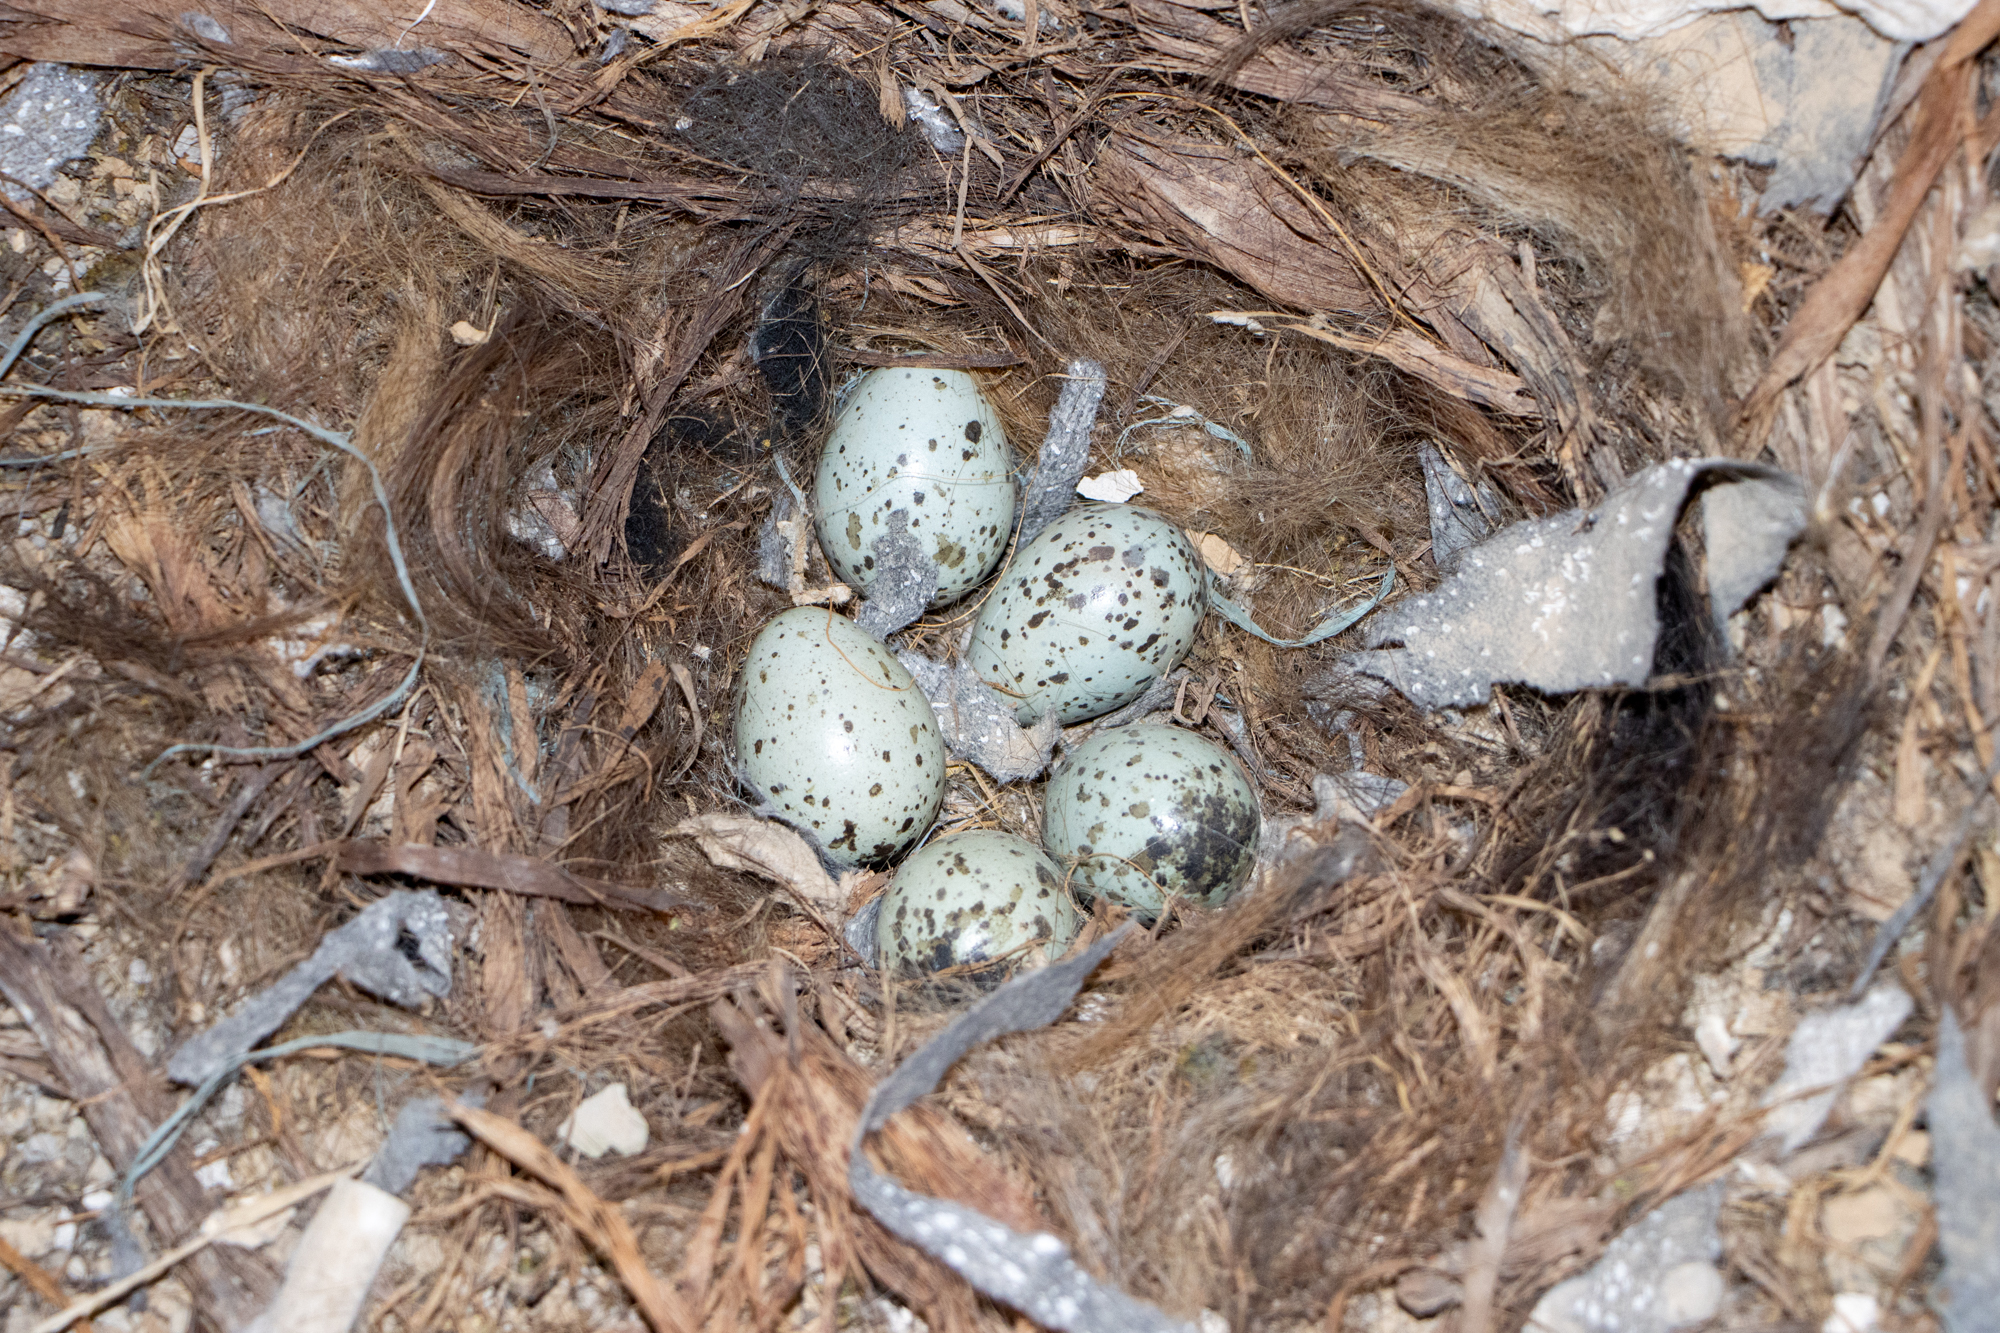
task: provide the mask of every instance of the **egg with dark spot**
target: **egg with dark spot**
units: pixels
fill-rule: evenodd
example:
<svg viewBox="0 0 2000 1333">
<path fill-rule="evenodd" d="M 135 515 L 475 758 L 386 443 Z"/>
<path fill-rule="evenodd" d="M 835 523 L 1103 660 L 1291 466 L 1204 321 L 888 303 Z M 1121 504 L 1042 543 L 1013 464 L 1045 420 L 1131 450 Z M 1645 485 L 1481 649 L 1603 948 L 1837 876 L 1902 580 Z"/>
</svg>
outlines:
<svg viewBox="0 0 2000 1333">
<path fill-rule="evenodd" d="M 1127 505 L 1094 503 L 1077 506 L 1020 549 L 980 610 L 965 655 L 984 679 L 1018 703 L 1017 717 L 1024 726 L 1052 709 L 1065 725 L 1096 717 L 1136 700 L 1152 681 L 1176 667 L 1191 646 L 1206 604 L 1206 579 L 1200 558 L 1180 528 L 1156 513 Z"/>
<path fill-rule="evenodd" d="M 1257 794 L 1228 750 L 1203 736 L 1176 726 L 1143 723 L 1094 734 L 1073 750 L 1046 784 L 1043 845 L 1059 862 L 1072 867 L 1071 883 L 1082 897 L 1102 897 L 1125 906 L 1144 921 L 1156 920 L 1169 896 L 1218 907 L 1245 882 L 1254 864 L 1261 824 Z"/>
<path fill-rule="evenodd" d="M 813 833 L 831 858 L 844 865 L 886 861 L 921 838 L 934 823 L 944 794 L 946 754 L 931 705 L 892 652 L 847 619 L 823 608 L 804 607 L 782 612 L 764 626 L 752 643 L 739 676 L 734 734 L 739 775 L 754 796 L 788 822 Z"/>
<path fill-rule="evenodd" d="M 927 973 L 1014 956 L 1021 965 L 1038 966 L 1061 957 L 1078 935 L 1081 919 L 1065 888 L 1059 867 L 1044 851 L 1022 837 L 996 831 L 976 830 L 947 835 L 927 845 L 903 861 L 882 901 L 876 928 L 882 966 L 907 974 Z"/>
<path fill-rule="evenodd" d="M 938 568 L 939 582 L 931 606 L 947 604 L 984 581 L 997 565 L 1011 536 L 1016 501 L 1011 454 L 999 419 L 971 376 L 962 371 L 895 367 L 875 370 L 861 378 L 843 400 L 820 460 L 815 486 L 818 536 L 835 575 L 865 593 L 876 577 L 874 542 L 890 532 L 890 515 L 900 508 L 907 515 L 908 530 Z"/>
</svg>

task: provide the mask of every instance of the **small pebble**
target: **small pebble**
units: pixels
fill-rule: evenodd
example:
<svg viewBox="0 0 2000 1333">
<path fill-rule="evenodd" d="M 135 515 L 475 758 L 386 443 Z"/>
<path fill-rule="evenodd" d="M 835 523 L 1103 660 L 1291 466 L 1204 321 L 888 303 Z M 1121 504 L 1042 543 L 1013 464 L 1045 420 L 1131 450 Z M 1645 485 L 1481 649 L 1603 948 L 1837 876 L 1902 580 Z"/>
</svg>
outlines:
<svg viewBox="0 0 2000 1333">
<path fill-rule="evenodd" d="M 611 1084 L 579 1104 L 576 1110 L 558 1129 L 558 1136 L 578 1153 L 595 1160 L 608 1152 L 623 1156 L 633 1155 L 643 1150 L 649 1140 L 649 1128 L 644 1117 L 629 1101 L 626 1085 L 622 1082 Z"/>
</svg>

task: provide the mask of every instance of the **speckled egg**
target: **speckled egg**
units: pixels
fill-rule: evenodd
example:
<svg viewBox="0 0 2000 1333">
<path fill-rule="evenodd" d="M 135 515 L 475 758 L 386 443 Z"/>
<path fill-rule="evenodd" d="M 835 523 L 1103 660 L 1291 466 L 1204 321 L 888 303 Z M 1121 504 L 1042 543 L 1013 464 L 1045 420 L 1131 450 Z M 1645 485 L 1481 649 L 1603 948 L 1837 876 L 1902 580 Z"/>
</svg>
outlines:
<svg viewBox="0 0 2000 1333">
<path fill-rule="evenodd" d="M 1259 805 L 1255 792 L 1231 754 L 1203 736 L 1175 726 L 1143 723 L 1096 734 L 1075 748 L 1046 786 L 1043 845 L 1058 861 L 1075 867 L 1070 881 L 1080 895 L 1107 897 L 1147 921 L 1155 919 L 1169 896 L 1217 907 L 1242 885 L 1253 867 L 1260 833 Z"/>
<path fill-rule="evenodd" d="M 952 370 L 885 368 L 867 373 L 844 399 L 821 457 L 816 482 L 817 528 L 823 551 L 837 576 L 865 593 L 875 580 L 875 542 L 890 532 L 890 515 L 900 508 L 908 514 L 908 529 L 938 566 L 939 585 L 930 605 L 945 605 L 984 581 L 997 565 L 1010 539 L 1016 504 L 1010 453 L 999 419 L 969 374 Z"/>
<path fill-rule="evenodd" d="M 1052 708 L 1065 725 L 1099 716 L 1138 698 L 1152 681 L 1175 667 L 1191 646 L 1205 606 L 1206 586 L 1201 560 L 1180 528 L 1153 512 L 1132 506 L 1094 503 L 1077 506 L 1019 550 L 977 618 L 965 656 L 986 680 L 1019 702 L 1018 719 L 1024 726 Z"/>
<path fill-rule="evenodd" d="M 944 792 L 946 755 L 931 705 L 890 650 L 846 619 L 823 608 L 805 607 L 785 611 L 771 620 L 754 639 L 740 674 L 734 736 L 741 779 L 786 821 L 813 832 L 831 857 L 845 866 L 890 858 L 922 837 L 935 821 Z"/>
<path fill-rule="evenodd" d="M 926 973 L 1002 957 L 1037 939 L 1046 941 L 1036 962 L 1057 960 L 1076 938 L 1081 919 L 1063 885 L 1061 870 L 1043 850 L 1019 836 L 995 831 L 968 831 L 941 837 L 914 853 L 899 867 L 881 905 L 876 930 L 882 965 L 908 973 Z"/>
</svg>

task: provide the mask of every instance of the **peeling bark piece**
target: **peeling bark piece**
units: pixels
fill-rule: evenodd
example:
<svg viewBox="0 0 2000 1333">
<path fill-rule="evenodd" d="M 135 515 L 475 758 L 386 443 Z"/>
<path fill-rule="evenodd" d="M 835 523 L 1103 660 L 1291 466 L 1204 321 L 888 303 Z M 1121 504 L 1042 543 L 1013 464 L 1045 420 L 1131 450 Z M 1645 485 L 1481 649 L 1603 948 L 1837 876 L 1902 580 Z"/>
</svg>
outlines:
<svg viewBox="0 0 2000 1333">
<path fill-rule="evenodd" d="M 1099 156 L 1091 180 L 1104 208 L 1120 212 L 1142 232 L 1183 253 L 1216 265 L 1277 303 L 1308 310 L 1378 313 L 1382 300 L 1340 247 L 1340 241 L 1268 167 L 1228 145 L 1186 138 L 1161 129 L 1136 126 L 1109 136 Z"/>
<path fill-rule="evenodd" d="M 983 1294 L 1022 1312 L 1044 1328 L 1094 1333 L 1194 1333 L 1191 1326 L 1090 1277 L 1072 1260 L 1067 1246 L 1051 1233 L 1024 1235 L 974 1209 L 912 1192 L 874 1170 L 861 1148 L 867 1136 L 932 1089 L 959 1058 L 978 1045 L 1002 1035 L 1044 1027 L 1059 1018 L 1093 970 L 1131 930 L 1129 923 L 1068 961 L 1016 977 L 948 1026 L 875 1088 L 857 1126 L 849 1154 L 848 1181 L 855 1200 L 891 1232 L 952 1268 Z"/>
<path fill-rule="evenodd" d="M 571 58 L 574 48 L 565 29 L 548 14 L 504 0 L 438 0 L 431 8 L 388 6 L 366 0 L 270 0 L 254 5 L 238 0 L 210 0 L 197 11 L 187 11 L 187 0 L 21 0 L 0 17 L 0 52 L 40 60 L 92 67 L 174 69 L 187 63 L 179 33 L 214 42 L 219 31 L 226 43 L 252 49 L 298 50 L 297 33 L 308 33 L 370 51 L 401 50 L 418 42 L 457 56 L 482 55 L 509 60 L 527 57 L 540 66 L 555 66 Z"/>
<path fill-rule="evenodd" d="M 1750 486 L 1760 494 L 1722 503 L 1720 529 L 1710 540 L 1708 579 L 1716 600 L 1711 610 L 1724 617 L 1772 577 L 1804 519 L 1803 493 L 1787 474 L 1732 459 L 1674 460 L 1646 469 L 1593 508 L 1515 524 L 1463 552 L 1458 571 L 1435 591 L 1407 599 L 1375 618 L 1367 636 L 1371 651 L 1349 655 L 1350 669 L 1385 680 L 1418 705 L 1431 709 L 1484 703 L 1494 683 L 1519 682 L 1554 693 L 1645 684 L 1650 674 L 1659 627 L 1655 588 L 1683 501 L 1698 478 L 1714 479 L 1709 493 Z"/>
<path fill-rule="evenodd" d="M 1970 1333 L 1989 1327 L 1995 1309 L 2000 1307 L 2000 1207 L 2000 1127 L 1995 1121 L 1991 1102 L 1968 1067 L 1965 1037 L 1949 1004 L 1945 1006 L 1939 1026 L 1935 1081 L 1928 1108 L 1935 1166 L 1934 1195 L 1944 1268 L 1930 1295 L 1949 1333 Z"/>
</svg>

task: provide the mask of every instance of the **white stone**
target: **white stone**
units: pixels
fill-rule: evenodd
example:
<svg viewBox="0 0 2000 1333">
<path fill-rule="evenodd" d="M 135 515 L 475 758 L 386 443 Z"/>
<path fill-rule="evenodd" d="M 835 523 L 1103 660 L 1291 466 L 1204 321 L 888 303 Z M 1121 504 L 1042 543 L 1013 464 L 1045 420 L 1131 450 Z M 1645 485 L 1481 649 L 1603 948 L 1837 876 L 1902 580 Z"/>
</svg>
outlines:
<svg viewBox="0 0 2000 1333">
<path fill-rule="evenodd" d="M 557 1136 L 580 1154 L 595 1159 L 609 1152 L 624 1156 L 636 1154 L 645 1148 L 649 1140 L 649 1128 L 643 1115 L 630 1104 L 626 1085 L 621 1082 L 611 1084 L 579 1104 L 574 1113 L 559 1126 Z"/>
<path fill-rule="evenodd" d="M 1663 1275 L 1661 1283 L 1661 1310 L 1670 1328 L 1704 1322 L 1713 1317 L 1720 1307 L 1724 1291 L 1724 1280 L 1719 1270 L 1711 1263 L 1691 1262 L 1676 1266 Z"/>
<path fill-rule="evenodd" d="M 16 1219 L 0 1219 L 0 1239 L 27 1257 L 34 1258 L 46 1254 L 55 1247 L 56 1217 L 51 1213 Z"/>
<path fill-rule="evenodd" d="M 56 1160 L 63 1155 L 65 1143 L 62 1138 L 54 1134 L 44 1132 L 32 1134 L 15 1149 L 19 1160 L 26 1163 L 37 1164 Z"/>
<path fill-rule="evenodd" d="M 1739 1044 L 1729 1031 L 1722 1013 L 1711 1011 L 1702 1016 L 1695 1028 L 1695 1041 L 1718 1080 L 1729 1078 L 1732 1057 Z"/>
<path fill-rule="evenodd" d="M 1833 1312 L 1823 1324 L 1821 1333 L 1875 1333 L 1879 1326 L 1880 1308 L 1876 1297 L 1866 1293 L 1843 1292 L 1833 1297 Z"/>
<path fill-rule="evenodd" d="M 37 1094 L 33 1104 L 32 1117 L 35 1128 L 39 1131 L 50 1133 L 66 1133 L 72 1121 L 77 1118 L 77 1109 L 72 1101 Z"/>
<path fill-rule="evenodd" d="M 234 1182 L 228 1159 L 224 1157 L 196 1169 L 195 1174 L 198 1182 L 205 1188 L 227 1191 L 234 1188 Z M 215 1150 L 220 1144 L 214 1138 L 204 1138 L 193 1147 L 193 1154 L 197 1159 Z"/>
</svg>

